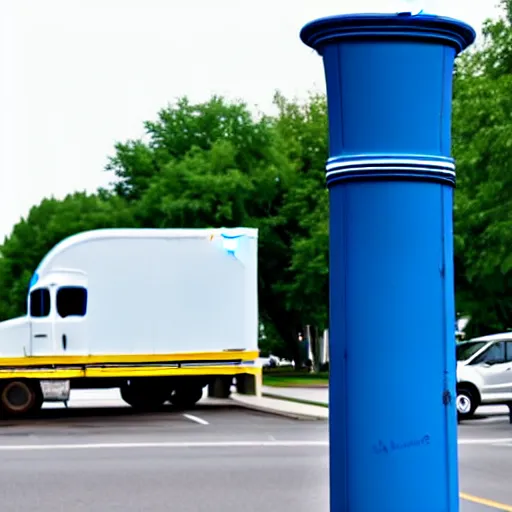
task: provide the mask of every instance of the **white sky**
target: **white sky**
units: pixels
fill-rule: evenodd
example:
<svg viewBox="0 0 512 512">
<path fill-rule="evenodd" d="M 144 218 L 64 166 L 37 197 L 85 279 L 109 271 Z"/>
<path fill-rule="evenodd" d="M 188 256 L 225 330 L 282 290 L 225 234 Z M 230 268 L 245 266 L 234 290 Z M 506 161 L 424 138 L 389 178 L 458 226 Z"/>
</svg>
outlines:
<svg viewBox="0 0 512 512">
<path fill-rule="evenodd" d="M 309 90 L 325 90 L 321 58 L 301 43 L 298 34 L 303 24 L 315 18 L 338 13 L 408 10 L 407 4 L 435 13 L 464 19 L 479 30 L 485 18 L 497 15 L 496 0 L 470 2 L 465 0 L 274 0 L 251 2 L 239 0 L 76 0 L 0 0 L 0 241 L 29 209 L 43 198 L 53 195 L 59 197 L 76 190 L 92 191 L 112 180 L 103 170 L 115 142 L 143 135 L 143 121 L 155 118 L 158 111 L 179 96 L 186 95 L 194 101 L 205 101 L 213 94 L 242 99 L 269 113 L 276 88 L 288 96 L 304 97 Z"/>
</svg>

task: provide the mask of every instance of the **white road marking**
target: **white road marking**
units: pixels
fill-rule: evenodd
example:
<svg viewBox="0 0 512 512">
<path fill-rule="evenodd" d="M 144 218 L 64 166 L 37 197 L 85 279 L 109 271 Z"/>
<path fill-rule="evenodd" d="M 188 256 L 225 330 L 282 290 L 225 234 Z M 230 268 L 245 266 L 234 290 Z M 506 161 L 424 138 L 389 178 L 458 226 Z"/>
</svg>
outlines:
<svg viewBox="0 0 512 512">
<path fill-rule="evenodd" d="M 35 444 L 13 445 L 0 445 L 0 452 L 5 451 L 40 451 L 63 450 L 83 450 L 106 449 L 126 449 L 149 448 L 222 448 L 255 447 L 329 447 L 329 440 L 321 441 L 298 440 L 285 441 L 273 440 L 271 441 L 230 441 L 224 442 L 220 441 L 192 442 L 142 442 L 112 443 L 56 444 Z M 491 445 L 512 446 L 512 438 L 484 438 L 480 439 L 458 439 L 458 445 Z"/>
<path fill-rule="evenodd" d="M 196 416 L 188 414 L 183 414 L 184 417 L 194 422 L 198 423 L 202 425 L 210 425 L 208 424 L 210 423 L 205 420 Z"/>
<path fill-rule="evenodd" d="M 14 445 L 0 445 L 0 452 L 5 451 L 41 451 L 64 450 L 82 450 L 105 449 L 125 449 L 148 448 L 225 448 L 252 447 L 325 447 L 329 446 L 329 441 L 309 441 L 242 441 L 220 442 L 162 442 L 118 443 L 65 444 L 36 444 Z"/>
<path fill-rule="evenodd" d="M 483 438 L 479 439 L 477 438 L 475 439 L 459 439 L 458 442 L 459 445 L 484 445 L 503 444 L 507 444 L 512 443 L 512 438 L 486 438 L 488 439 Z"/>
</svg>

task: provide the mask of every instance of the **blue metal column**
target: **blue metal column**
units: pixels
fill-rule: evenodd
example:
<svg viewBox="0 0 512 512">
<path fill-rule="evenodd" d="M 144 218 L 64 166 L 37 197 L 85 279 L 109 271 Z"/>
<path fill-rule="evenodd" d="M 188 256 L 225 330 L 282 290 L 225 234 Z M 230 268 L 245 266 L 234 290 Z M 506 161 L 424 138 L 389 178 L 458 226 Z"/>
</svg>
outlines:
<svg viewBox="0 0 512 512">
<path fill-rule="evenodd" d="M 451 153 L 451 120 L 452 74 L 455 56 L 474 41 L 475 31 L 463 22 L 435 16 L 401 13 L 394 15 L 347 15 L 320 19 L 307 24 L 301 31 L 302 41 L 323 55 L 328 99 L 330 155 L 327 165 L 327 182 L 330 192 L 330 456 L 331 512 L 455 512 L 459 509 L 455 397 L 456 367 L 455 363 L 452 208 L 455 168 Z"/>
</svg>

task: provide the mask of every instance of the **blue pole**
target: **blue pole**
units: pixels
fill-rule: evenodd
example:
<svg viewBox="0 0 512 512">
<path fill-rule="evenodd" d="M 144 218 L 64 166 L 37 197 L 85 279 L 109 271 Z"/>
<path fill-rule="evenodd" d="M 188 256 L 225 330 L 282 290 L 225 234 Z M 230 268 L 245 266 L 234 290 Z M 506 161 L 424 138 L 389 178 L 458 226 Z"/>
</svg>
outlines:
<svg viewBox="0 0 512 512">
<path fill-rule="evenodd" d="M 330 199 L 330 479 L 332 512 L 455 512 L 459 510 L 455 397 L 456 365 L 455 361 L 452 209 L 455 168 L 451 153 L 451 118 L 452 74 L 455 57 L 475 40 L 475 30 L 460 21 L 436 16 L 403 13 L 335 16 L 312 21 L 301 30 L 301 40 L 323 56 L 328 98 L 330 156 L 326 168 Z"/>
</svg>

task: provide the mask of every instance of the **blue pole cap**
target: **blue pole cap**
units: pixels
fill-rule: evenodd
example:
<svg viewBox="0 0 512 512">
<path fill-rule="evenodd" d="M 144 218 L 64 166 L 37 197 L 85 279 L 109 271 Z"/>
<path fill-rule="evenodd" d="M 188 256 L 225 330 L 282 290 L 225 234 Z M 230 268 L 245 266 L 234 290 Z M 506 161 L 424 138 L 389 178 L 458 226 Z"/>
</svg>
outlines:
<svg viewBox="0 0 512 512">
<path fill-rule="evenodd" d="M 471 26 L 459 20 L 424 13 L 416 14 L 409 12 L 400 12 L 393 14 L 358 14 L 338 15 L 321 18 L 308 23 L 303 28 L 300 33 L 300 37 L 303 43 L 321 53 L 326 45 L 347 40 L 392 39 L 414 39 L 435 42 L 435 40 L 442 44 L 453 46 L 458 54 L 473 43 L 476 37 L 476 32 Z"/>
</svg>

